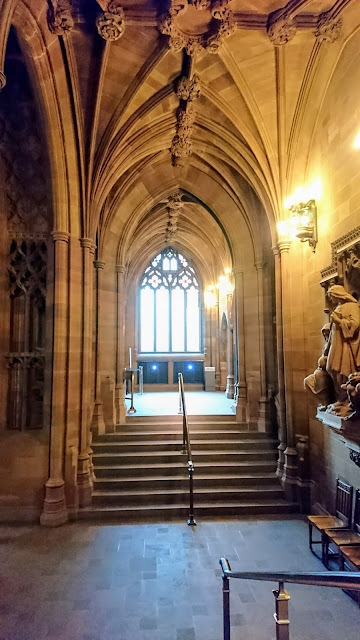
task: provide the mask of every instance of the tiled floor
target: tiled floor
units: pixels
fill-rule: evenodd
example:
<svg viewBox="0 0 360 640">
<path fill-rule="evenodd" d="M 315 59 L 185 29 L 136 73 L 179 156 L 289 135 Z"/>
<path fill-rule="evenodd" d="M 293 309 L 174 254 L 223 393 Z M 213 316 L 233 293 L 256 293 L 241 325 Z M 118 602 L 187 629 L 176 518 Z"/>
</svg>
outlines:
<svg viewBox="0 0 360 640">
<path fill-rule="evenodd" d="M 221 392 L 189 391 L 185 390 L 185 399 L 187 411 L 189 415 L 234 415 L 234 400 L 226 398 L 225 393 Z M 179 394 L 176 392 L 147 392 L 142 395 L 134 393 L 134 406 L 136 410 L 136 415 L 142 416 L 157 415 L 177 415 L 179 408 Z M 130 406 L 130 400 L 126 399 L 126 405 L 128 409 Z"/>
<path fill-rule="evenodd" d="M 220 556 L 227 556 L 234 570 L 273 570 L 322 571 L 322 565 L 307 549 L 307 524 L 300 519 L 278 520 L 202 521 L 193 529 L 182 523 L 166 524 L 107 526 L 72 524 L 53 530 L 36 527 L 1 527 L 0 532 L 1 577 L 0 582 L 0 640 L 222 640 L 222 602 L 220 569 L 218 563 Z M 360 611 L 353 601 L 340 590 L 289 585 L 291 630 L 291 640 L 359 640 Z M 273 583 L 234 581 L 231 585 L 232 640 L 271 640 L 275 638 Z"/>
</svg>

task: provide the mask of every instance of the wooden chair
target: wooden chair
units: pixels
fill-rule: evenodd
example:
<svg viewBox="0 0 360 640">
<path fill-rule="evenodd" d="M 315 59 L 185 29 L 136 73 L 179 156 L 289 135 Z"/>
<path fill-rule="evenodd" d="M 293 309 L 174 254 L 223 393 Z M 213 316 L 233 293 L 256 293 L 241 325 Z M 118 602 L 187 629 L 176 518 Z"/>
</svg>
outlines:
<svg viewBox="0 0 360 640">
<path fill-rule="evenodd" d="M 349 528 L 351 520 L 352 502 L 353 487 L 338 479 L 337 478 L 336 491 L 336 503 L 335 507 L 336 511 L 336 516 L 308 516 L 309 534 L 309 546 L 311 551 L 316 555 L 312 545 L 318 544 L 322 544 L 322 552 L 321 559 L 325 565 L 325 531 L 328 529 L 332 529 Z M 312 535 L 313 531 L 313 527 L 318 530 L 321 535 L 321 540 L 313 540 Z"/>
<path fill-rule="evenodd" d="M 347 546 L 339 547 L 339 571 L 360 571 L 360 546 L 356 545 L 357 546 Z M 350 590 L 344 589 L 345 592 L 357 602 L 360 608 L 360 591 Z"/>
<path fill-rule="evenodd" d="M 353 546 L 359 545 L 360 550 L 360 489 L 356 489 L 355 496 L 354 516 L 352 529 L 346 528 L 338 530 L 336 529 L 326 529 L 324 533 L 324 564 L 329 570 L 329 562 L 330 556 L 334 559 L 339 557 L 339 547 L 352 545 Z M 335 552 L 330 546 L 335 546 L 337 550 Z"/>
</svg>

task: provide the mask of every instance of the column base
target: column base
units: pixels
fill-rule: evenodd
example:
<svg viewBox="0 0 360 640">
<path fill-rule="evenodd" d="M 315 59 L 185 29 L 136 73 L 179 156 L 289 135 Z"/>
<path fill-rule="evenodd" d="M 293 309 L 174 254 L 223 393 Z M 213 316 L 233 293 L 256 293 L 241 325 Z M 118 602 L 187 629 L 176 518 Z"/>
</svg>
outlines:
<svg viewBox="0 0 360 640">
<path fill-rule="evenodd" d="M 105 434 L 105 424 L 103 414 L 103 401 L 95 399 L 95 402 L 93 415 L 91 425 L 92 432 L 96 435 L 101 435 Z"/>
<path fill-rule="evenodd" d="M 126 416 L 127 409 L 124 398 L 125 394 L 124 393 L 124 383 L 120 383 L 115 386 L 115 404 L 116 424 L 124 424 Z"/>
<path fill-rule="evenodd" d="M 226 397 L 233 400 L 234 396 L 235 389 L 234 384 L 234 376 L 232 375 L 228 375 L 227 378 L 226 393 Z"/>
<path fill-rule="evenodd" d="M 46 493 L 43 506 L 43 510 L 40 516 L 40 524 L 44 526 L 53 527 L 60 526 L 68 521 L 68 513 L 65 501 L 65 482 L 61 479 L 57 480 L 53 479 L 49 479 L 45 486 Z"/>
<path fill-rule="evenodd" d="M 265 397 L 260 397 L 259 404 L 258 430 L 262 432 L 270 432 L 272 427 L 271 421 L 270 400 Z"/>
<path fill-rule="evenodd" d="M 284 454 L 285 458 L 285 462 L 283 467 L 282 486 L 286 496 L 288 500 L 293 501 L 293 502 L 297 501 L 297 489 L 298 481 L 297 477 L 298 473 L 297 456 L 297 452 L 295 448 L 291 447 L 286 447 Z"/>
<path fill-rule="evenodd" d="M 78 491 L 79 507 L 84 507 L 90 505 L 92 500 L 92 495 L 93 485 L 90 473 L 89 464 L 90 459 L 88 454 L 81 454 L 78 459 L 78 468 L 77 477 Z"/>
<path fill-rule="evenodd" d="M 285 461 L 285 457 L 284 453 L 286 448 L 285 444 L 281 442 L 278 447 L 278 453 L 279 451 L 277 463 L 276 476 L 281 479 L 282 479 L 283 475 L 283 470 Z"/>
<path fill-rule="evenodd" d="M 246 423 L 247 421 L 247 403 L 245 398 L 238 398 L 236 403 L 235 404 L 236 421 L 239 422 Z"/>
</svg>

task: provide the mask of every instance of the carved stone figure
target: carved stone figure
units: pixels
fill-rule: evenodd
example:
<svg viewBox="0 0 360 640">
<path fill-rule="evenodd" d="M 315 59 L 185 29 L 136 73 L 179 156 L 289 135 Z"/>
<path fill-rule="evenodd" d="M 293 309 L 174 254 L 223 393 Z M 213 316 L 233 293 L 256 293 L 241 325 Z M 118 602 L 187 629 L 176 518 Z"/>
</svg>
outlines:
<svg viewBox="0 0 360 640">
<path fill-rule="evenodd" d="M 328 293 L 329 298 L 337 305 L 330 316 L 331 326 L 329 340 L 329 347 L 327 357 L 326 369 L 332 378 L 334 383 L 335 393 L 340 403 L 347 399 L 346 392 L 341 386 L 346 383 L 349 376 L 357 371 L 360 365 L 359 335 L 360 317 L 359 306 L 357 301 L 353 296 L 348 293 L 342 285 L 334 285 L 329 288 Z"/>
<path fill-rule="evenodd" d="M 321 331 L 325 341 L 321 356 L 318 361 L 318 366 L 315 371 L 304 379 L 304 387 L 309 389 L 315 395 L 316 395 L 321 404 L 321 408 L 324 408 L 335 400 L 335 395 L 333 382 L 332 378 L 326 369 L 327 361 L 327 354 L 329 347 L 329 338 L 331 325 L 328 323 L 324 325 Z"/>
</svg>

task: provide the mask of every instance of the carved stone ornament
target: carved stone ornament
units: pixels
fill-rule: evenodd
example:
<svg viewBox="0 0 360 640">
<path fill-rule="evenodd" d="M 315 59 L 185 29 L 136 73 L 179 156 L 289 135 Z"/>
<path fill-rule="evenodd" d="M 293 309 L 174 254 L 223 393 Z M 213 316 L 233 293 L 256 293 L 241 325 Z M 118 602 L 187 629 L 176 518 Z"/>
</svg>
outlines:
<svg viewBox="0 0 360 640">
<path fill-rule="evenodd" d="M 123 34 L 125 30 L 125 15 L 123 9 L 116 0 L 108 3 L 106 11 L 98 18 L 96 23 L 99 34 L 106 40 L 115 41 L 119 39 Z"/>
<path fill-rule="evenodd" d="M 184 203 L 182 199 L 182 195 L 180 191 L 176 191 L 175 193 L 169 196 L 168 201 L 168 207 L 170 211 L 170 215 L 171 215 L 171 211 L 181 209 L 184 205 Z"/>
<path fill-rule="evenodd" d="M 267 32 L 269 38 L 273 45 L 278 46 L 282 46 L 286 44 L 291 41 L 294 37 L 296 33 L 296 27 L 294 19 L 284 16 L 280 16 L 280 17 L 268 23 Z"/>
<path fill-rule="evenodd" d="M 168 13 L 159 17 L 158 27 L 161 32 L 169 37 L 169 48 L 174 51 L 180 51 L 185 48 L 189 56 L 195 56 L 204 49 L 211 53 L 217 53 L 222 42 L 234 32 L 235 24 L 231 11 L 228 7 L 228 0 L 219 0 L 212 5 L 209 0 L 190 0 L 180 4 L 172 0 Z M 201 17 L 197 18 L 193 8 L 201 10 Z M 207 19 L 202 18 L 204 13 Z"/>
<path fill-rule="evenodd" d="M 50 5 L 48 15 L 48 22 L 49 30 L 56 35 L 63 36 L 67 34 L 74 26 L 74 21 L 72 15 L 72 6 L 69 0 L 49 0 Z"/>
<path fill-rule="evenodd" d="M 176 94 L 179 99 L 191 102 L 192 101 L 197 99 L 200 97 L 201 87 L 199 78 L 195 74 L 190 78 L 185 77 L 187 76 L 182 76 L 179 80 L 177 84 L 176 90 Z"/>
<path fill-rule="evenodd" d="M 342 18 L 333 18 L 331 12 L 325 12 L 320 14 L 315 32 L 315 37 L 319 43 L 325 43 L 323 42 L 331 43 L 335 42 L 341 34 L 342 22 Z"/>
<path fill-rule="evenodd" d="M 353 461 L 359 468 L 360 466 L 360 452 L 354 450 L 350 450 L 349 456 L 351 461 Z"/>
</svg>

